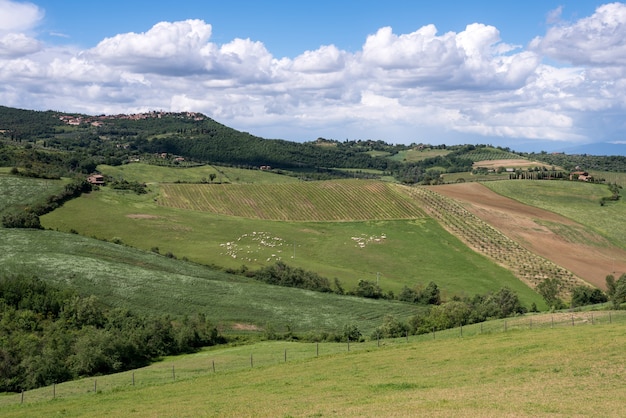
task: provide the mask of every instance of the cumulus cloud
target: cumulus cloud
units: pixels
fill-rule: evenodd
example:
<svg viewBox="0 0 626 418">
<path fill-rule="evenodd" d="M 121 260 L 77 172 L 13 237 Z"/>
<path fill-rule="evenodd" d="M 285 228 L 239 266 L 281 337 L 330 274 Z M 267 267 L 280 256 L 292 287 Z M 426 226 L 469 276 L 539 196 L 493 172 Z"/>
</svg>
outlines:
<svg viewBox="0 0 626 418">
<path fill-rule="evenodd" d="M 86 56 L 112 65 L 121 66 L 137 71 L 152 72 L 170 74 L 184 74 L 196 72 L 203 68 L 203 62 L 202 55 L 206 53 L 207 42 L 211 35 L 212 26 L 200 20 L 188 20 L 180 22 L 162 22 L 155 25 L 145 33 L 132 33 L 120 34 L 102 41 L 94 48 L 86 53 Z"/>
<path fill-rule="evenodd" d="M 626 62 L 626 5 L 619 3 L 613 3 L 599 6 L 593 15 L 579 20 L 571 24 L 566 23 L 551 27 L 543 38 L 537 38 L 531 43 L 532 48 L 552 58 L 578 65 L 601 66 L 610 65 L 624 66 Z"/>
<path fill-rule="evenodd" d="M 626 91 L 625 38 L 626 6 L 616 3 L 599 7 L 593 15 L 571 23 L 559 23 L 525 48 L 504 42 L 497 27 L 472 22 L 459 32 L 439 33 L 434 25 L 426 25 L 410 33 L 395 33 L 391 27 L 382 27 L 367 37 L 359 51 L 349 52 L 328 44 L 291 58 L 276 59 L 260 40 L 236 39 L 220 44 L 212 42 L 212 25 L 201 20 L 158 23 L 144 32 L 119 34 L 101 41 L 95 47 L 82 51 L 66 47 L 44 46 L 29 34 L 44 14 L 31 4 L 0 0 L 0 16 L 10 7 L 24 7 L 10 30 L 0 30 L 0 95 L 4 105 L 94 113 L 129 113 L 156 109 L 201 111 L 228 125 L 260 135 L 290 139 L 311 139 L 319 136 L 341 138 L 374 138 L 395 142 L 427 141 L 437 143 L 464 136 L 473 143 L 478 135 L 487 138 L 523 138 L 554 141 L 584 140 L 597 125 L 594 119 L 613 123 L 623 112 Z M 575 65 L 559 67 L 542 62 L 544 55 Z M 561 10 L 552 14 L 558 19 Z"/>
<path fill-rule="evenodd" d="M 43 11 L 35 5 L 31 3 L 16 2 L 9 0 L 0 0 L 0 33 L 17 33 L 31 30 L 33 28 L 40 22 L 44 15 Z"/>
<path fill-rule="evenodd" d="M 413 84 L 448 89 L 473 87 L 488 88 L 512 87 L 521 85 L 532 73 L 540 61 L 536 54 L 528 51 L 516 54 L 506 55 L 517 48 L 501 42 L 499 32 L 495 27 L 481 24 L 469 24 L 463 32 L 457 33 L 451 32 L 438 36 L 436 27 L 432 25 L 425 26 L 413 33 L 396 36 L 390 27 L 381 28 L 377 33 L 368 37 L 363 48 L 363 62 L 377 67 L 388 73 L 390 77 L 405 86 Z"/>
<path fill-rule="evenodd" d="M 9 57 L 19 57 L 37 52 L 41 47 L 40 42 L 27 34 L 40 22 L 44 14 L 36 5 L 29 3 L 19 3 L 8 0 L 0 0 L 0 56 Z"/>
</svg>

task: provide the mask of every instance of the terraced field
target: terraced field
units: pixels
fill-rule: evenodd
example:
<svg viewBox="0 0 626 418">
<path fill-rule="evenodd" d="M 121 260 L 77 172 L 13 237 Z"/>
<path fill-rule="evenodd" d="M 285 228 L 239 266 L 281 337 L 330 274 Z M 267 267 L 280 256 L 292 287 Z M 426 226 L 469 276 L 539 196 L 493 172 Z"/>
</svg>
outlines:
<svg viewBox="0 0 626 418">
<path fill-rule="evenodd" d="M 528 250 L 515 241 L 470 212 L 454 200 L 430 189 L 421 187 L 406 189 L 421 205 L 430 216 L 436 219 L 450 232 L 455 235 L 470 247 L 511 270 L 516 276 L 533 289 L 546 278 L 559 278 L 564 284 L 561 296 L 567 299 L 573 287 L 578 285 L 585 284 L 583 280 L 564 268 Z"/>
<path fill-rule="evenodd" d="M 425 215 L 419 204 L 401 191 L 397 185 L 376 181 L 346 180 L 341 181 L 307 182 L 285 184 L 249 185 L 162 184 L 158 203 L 166 207 L 207 212 L 224 215 L 256 219 L 288 221 L 348 221 L 409 219 L 421 218 Z"/>
<path fill-rule="evenodd" d="M 623 208 L 621 201 L 606 207 L 605 213 L 598 212 L 597 193 L 607 192 L 604 188 L 590 184 L 571 182 L 506 181 L 481 184 L 473 183 L 432 187 L 439 193 L 460 202 L 468 216 L 476 216 L 522 245 L 529 251 L 566 269 L 588 282 L 601 288 L 605 287 L 605 276 L 611 273 L 617 277 L 626 271 L 626 251 L 618 245 L 623 242 Z M 513 194 L 518 200 L 514 200 L 492 192 L 489 188 L 498 190 L 506 187 L 516 190 Z M 537 198 L 524 204 L 524 197 Z M 551 203 L 541 209 L 540 202 Z M 604 236 L 597 231 L 611 231 Z"/>
</svg>

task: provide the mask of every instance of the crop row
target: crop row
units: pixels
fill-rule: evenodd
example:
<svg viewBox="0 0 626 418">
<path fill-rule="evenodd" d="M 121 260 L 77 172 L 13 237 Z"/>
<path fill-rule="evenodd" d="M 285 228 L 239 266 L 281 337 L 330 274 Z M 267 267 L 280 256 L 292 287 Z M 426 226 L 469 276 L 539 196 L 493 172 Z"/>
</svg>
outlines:
<svg viewBox="0 0 626 418">
<path fill-rule="evenodd" d="M 417 203 L 398 190 L 396 185 L 379 182 L 359 180 L 347 180 L 345 181 L 311 182 L 260 185 L 252 184 L 162 184 L 159 204 L 170 207 L 257 219 L 292 221 L 341 221 L 387 219 L 411 219 L 423 217 L 424 213 Z"/>
<path fill-rule="evenodd" d="M 504 151 L 480 151 L 478 152 L 469 152 L 463 156 L 468 158 L 475 162 L 479 161 L 494 160 L 520 159 L 520 156 L 516 154 Z"/>
<path fill-rule="evenodd" d="M 545 279 L 550 278 L 559 279 L 563 284 L 561 297 L 567 297 L 575 286 L 585 284 L 582 280 L 569 271 L 533 253 L 468 211 L 455 201 L 432 190 L 421 187 L 407 187 L 408 192 L 421 204 L 426 213 L 437 220 L 449 231 L 475 250 L 483 254 L 512 271 L 518 278 L 534 288 Z"/>
</svg>

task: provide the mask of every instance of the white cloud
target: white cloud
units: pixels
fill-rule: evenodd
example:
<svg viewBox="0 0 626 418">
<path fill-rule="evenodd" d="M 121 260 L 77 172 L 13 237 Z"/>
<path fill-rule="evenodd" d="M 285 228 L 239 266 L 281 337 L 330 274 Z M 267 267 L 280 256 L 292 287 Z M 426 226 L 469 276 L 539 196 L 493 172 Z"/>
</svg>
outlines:
<svg viewBox="0 0 626 418">
<path fill-rule="evenodd" d="M 38 24 L 43 17 L 43 12 L 36 5 L 29 3 L 19 3 L 7 0 L 0 0 L 0 57 L 19 57 L 31 54 L 40 50 L 41 46 L 39 42 L 34 38 L 27 34 Z"/>
<path fill-rule="evenodd" d="M 259 135 L 289 139 L 338 138 L 374 138 L 397 142 L 429 141 L 436 143 L 450 140 L 491 142 L 488 138 L 524 138 L 553 141 L 610 140 L 597 131 L 597 120 L 614 123 L 626 107 L 626 65 L 623 52 L 626 5 L 610 4 L 598 8 L 592 16 L 550 28 L 544 38 L 536 38 L 528 49 L 504 43 L 496 27 L 477 23 L 469 24 L 463 31 L 438 34 L 435 25 L 428 25 L 408 34 L 395 34 L 390 26 L 382 28 L 366 38 L 360 51 L 348 52 L 328 44 L 290 59 L 276 59 L 260 40 L 237 39 L 221 44 L 211 42 L 212 26 L 201 20 L 158 23 L 144 33 L 126 33 L 107 38 L 89 50 L 44 46 L 28 33 L 43 15 L 37 8 L 10 32 L 0 32 L 0 96 L 4 105 L 94 113 L 128 113 L 155 109 L 199 111 L 233 127 Z M 541 62 L 542 53 L 577 65 L 560 67 Z M 0 0 L 0 12 L 5 5 L 23 5 Z"/>
<path fill-rule="evenodd" d="M 43 11 L 35 5 L 31 3 L 18 2 L 7 0 L 0 0 L 0 33 L 17 33 L 31 30 L 40 22 L 44 15 Z"/>
<path fill-rule="evenodd" d="M 531 47 L 555 59 L 578 65 L 600 66 L 611 65 L 622 66 L 626 64 L 626 5 L 619 3 L 613 3 L 599 6 L 593 15 L 579 20 L 570 24 L 561 24 L 550 28 L 543 38 L 537 38 L 532 42 Z"/>
<path fill-rule="evenodd" d="M 41 46 L 37 40 L 20 33 L 10 33 L 0 37 L 0 56 L 17 57 L 31 54 L 40 50 Z"/>
<path fill-rule="evenodd" d="M 148 31 L 144 33 L 132 33 L 120 34 L 102 41 L 94 48 L 87 52 L 87 56 L 112 65 L 122 66 L 133 70 L 169 74 L 185 74 L 197 72 L 203 68 L 202 51 L 211 35 L 212 26 L 200 20 L 188 20 L 180 22 L 162 22 L 155 25 Z"/>
</svg>

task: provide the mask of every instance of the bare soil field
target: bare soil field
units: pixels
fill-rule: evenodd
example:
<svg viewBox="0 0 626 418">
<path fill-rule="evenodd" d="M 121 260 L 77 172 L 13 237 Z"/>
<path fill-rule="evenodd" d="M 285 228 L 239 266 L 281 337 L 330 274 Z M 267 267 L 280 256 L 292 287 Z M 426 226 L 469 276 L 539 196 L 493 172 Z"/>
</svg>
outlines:
<svg viewBox="0 0 626 418">
<path fill-rule="evenodd" d="M 435 191 L 458 201 L 469 211 L 497 229 L 529 250 L 570 271 L 595 286 L 605 289 L 605 276 L 612 273 L 617 277 L 626 271 L 626 252 L 613 246 L 605 239 L 579 224 L 558 214 L 524 204 L 497 194 L 477 182 L 436 186 L 431 187 Z M 567 236 L 558 232 L 562 230 L 571 232 Z M 574 231 L 578 238 L 573 241 L 571 231 Z"/>
</svg>

